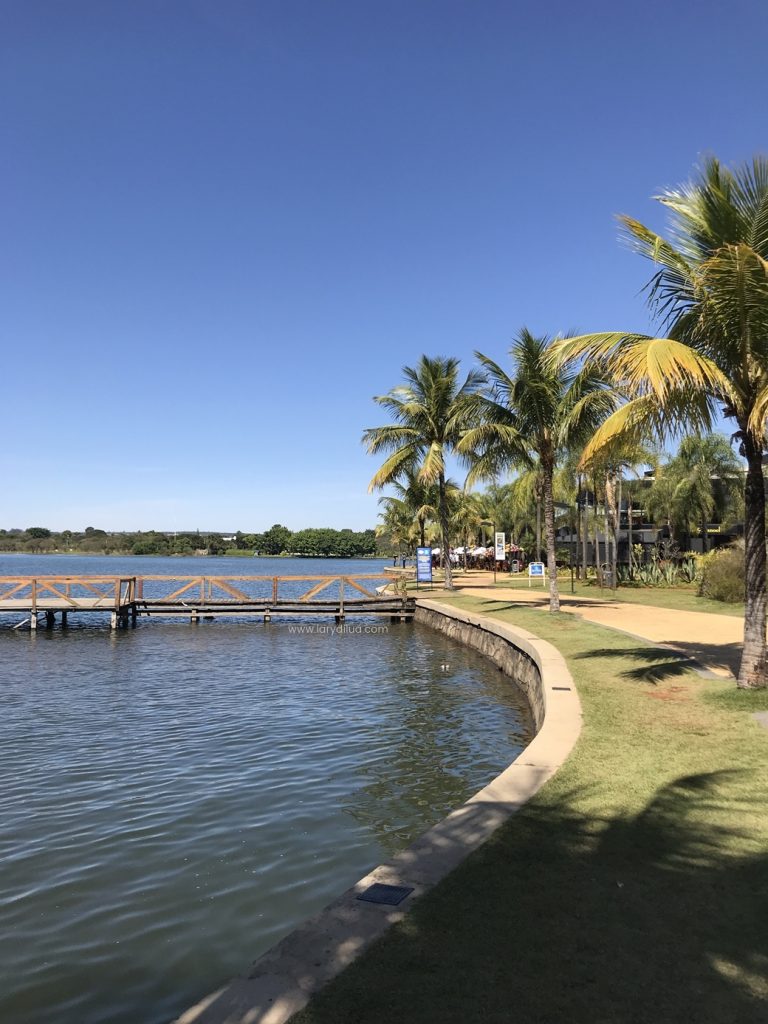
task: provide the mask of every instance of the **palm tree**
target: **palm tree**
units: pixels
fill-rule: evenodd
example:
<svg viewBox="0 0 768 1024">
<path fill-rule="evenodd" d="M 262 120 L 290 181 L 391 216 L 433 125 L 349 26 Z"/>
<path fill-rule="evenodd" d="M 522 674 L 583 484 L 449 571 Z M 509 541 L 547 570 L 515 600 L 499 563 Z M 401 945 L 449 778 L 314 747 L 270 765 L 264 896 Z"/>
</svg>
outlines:
<svg viewBox="0 0 768 1024">
<path fill-rule="evenodd" d="M 653 480 L 645 496 L 645 503 L 648 515 L 657 525 L 661 520 L 668 529 L 670 541 L 674 543 L 680 530 L 680 510 L 678 497 L 676 491 L 677 484 L 674 475 L 670 470 L 670 461 L 658 464 L 654 469 Z"/>
<path fill-rule="evenodd" d="M 633 438 L 617 438 L 612 443 L 604 445 L 591 459 L 586 459 L 582 456 L 581 465 L 592 473 L 594 478 L 600 478 L 602 496 L 604 500 L 605 510 L 606 561 L 610 562 L 611 570 L 611 589 L 615 590 L 618 580 L 618 554 L 622 497 L 624 481 L 624 470 L 640 464 L 650 464 L 656 454 L 645 444 Z M 628 538 L 630 573 L 632 565 L 632 544 L 631 509 L 629 509 L 629 523 Z"/>
<path fill-rule="evenodd" d="M 604 386 L 605 376 L 588 365 L 577 370 L 563 362 L 552 360 L 549 338 L 535 336 L 523 327 L 510 350 L 513 367 L 511 375 L 483 353 L 475 353 L 487 375 L 489 382 L 484 394 L 476 396 L 474 404 L 480 422 L 465 434 L 457 448 L 473 460 L 470 479 L 493 479 L 515 467 L 536 471 L 542 487 L 548 568 L 550 583 L 550 611 L 559 612 L 555 542 L 555 521 L 553 483 L 556 467 L 570 449 L 582 445 L 615 406 L 614 393 Z"/>
<path fill-rule="evenodd" d="M 652 432 L 661 438 L 682 430 L 710 431 L 718 408 L 735 423 L 734 437 L 747 464 L 744 492 L 745 510 L 745 630 L 738 686 L 748 688 L 768 686 L 768 652 L 766 648 L 766 580 L 765 487 L 763 473 L 768 407 L 768 158 L 756 157 L 752 162 L 733 171 L 723 168 L 715 158 L 707 161 L 697 180 L 657 197 L 670 211 L 672 226 L 669 241 L 629 217 L 620 218 L 635 249 L 658 266 L 649 286 L 649 301 L 667 337 L 618 332 L 595 334 L 563 342 L 562 358 L 585 357 L 590 364 L 602 363 L 629 398 L 593 438 L 589 450 L 596 450 L 612 435 Z"/>
<path fill-rule="evenodd" d="M 484 495 L 478 495 L 465 490 L 459 491 L 456 498 L 451 504 L 451 526 L 456 535 L 461 539 L 464 550 L 463 562 L 465 571 L 467 567 L 467 550 L 471 541 L 475 541 L 479 530 L 485 518 L 483 503 Z"/>
<path fill-rule="evenodd" d="M 404 473 L 402 479 L 393 481 L 392 485 L 396 495 L 410 512 L 416 526 L 420 546 L 425 546 L 427 541 L 426 533 L 428 522 L 438 519 L 439 492 L 437 484 L 424 481 L 415 470 L 411 469 Z M 449 505 L 458 500 L 462 492 L 454 481 L 446 480 L 445 484 L 446 498 Z M 386 502 L 387 498 L 381 498 L 380 503 Z"/>
<path fill-rule="evenodd" d="M 513 532 L 514 519 L 513 514 L 513 488 L 512 483 L 500 484 L 493 482 L 478 496 L 482 508 L 483 518 L 495 524 L 497 530 L 510 534 Z"/>
<path fill-rule="evenodd" d="M 483 382 L 482 374 L 471 371 L 463 383 L 459 384 L 459 360 L 452 358 L 422 356 L 417 367 L 403 367 L 404 383 L 373 399 L 392 414 L 395 423 L 366 430 L 362 439 L 370 454 L 391 453 L 370 482 L 369 491 L 381 488 L 412 473 L 426 484 L 437 484 L 437 509 L 441 532 L 441 548 L 446 590 L 453 589 L 450 556 L 449 500 L 446 477 L 446 456 L 458 450 L 458 446 L 470 422 L 473 397 Z"/>
<path fill-rule="evenodd" d="M 512 534 L 518 544 L 529 552 L 533 552 L 536 560 L 541 560 L 541 498 L 542 492 L 540 474 L 537 467 L 520 471 L 509 484 L 510 496 L 510 513 L 512 520 Z"/>
<path fill-rule="evenodd" d="M 412 550 L 413 542 L 417 540 L 416 527 L 411 509 L 403 499 L 387 495 L 379 499 L 379 503 L 383 506 L 383 511 L 378 514 L 382 522 L 376 526 L 375 532 L 377 537 L 388 539 L 392 545 L 396 545 L 398 554 L 402 554 L 404 547 L 407 552 Z"/>
<path fill-rule="evenodd" d="M 701 528 L 704 552 L 709 551 L 707 525 L 716 511 L 722 520 L 733 505 L 741 484 L 742 464 L 733 451 L 727 438 L 719 434 L 710 434 L 703 436 L 692 435 L 683 438 L 677 454 L 671 461 L 668 467 L 674 486 L 674 495 L 679 514 L 689 534 L 693 528 Z"/>
<path fill-rule="evenodd" d="M 623 456 L 621 463 L 622 472 L 621 481 L 627 505 L 627 533 L 628 569 L 630 581 L 634 579 L 635 559 L 633 525 L 633 506 L 637 495 L 639 482 L 641 478 L 640 467 L 650 467 L 652 471 L 658 468 L 660 455 L 658 447 L 648 444 L 644 441 L 639 441 L 630 437 L 620 444 L 619 449 Z M 630 475 L 624 475 L 624 471 L 628 471 Z"/>
</svg>

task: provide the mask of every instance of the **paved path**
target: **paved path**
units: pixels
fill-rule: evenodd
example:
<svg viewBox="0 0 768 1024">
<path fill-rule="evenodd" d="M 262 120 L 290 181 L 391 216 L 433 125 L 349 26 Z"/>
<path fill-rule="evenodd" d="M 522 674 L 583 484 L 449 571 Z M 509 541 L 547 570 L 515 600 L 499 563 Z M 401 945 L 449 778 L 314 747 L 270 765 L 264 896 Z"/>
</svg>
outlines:
<svg viewBox="0 0 768 1024">
<path fill-rule="evenodd" d="M 738 671 L 743 639 L 743 617 L 677 610 L 619 601 L 613 601 L 561 593 L 561 607 L 563 611 L 576 613 L 588 621 L 613 628 L 651 642 L 670 645 L 698 662 L 707 669 L 721 677 L 735 676 Z M 454 580 L 457 589 L 480 598 L 510 604 L 531 604 L 538 607 L 548 607 L 549 598 L 548 589 L 489 587 L 485 578 L 459 577 Z"/>
</svg>

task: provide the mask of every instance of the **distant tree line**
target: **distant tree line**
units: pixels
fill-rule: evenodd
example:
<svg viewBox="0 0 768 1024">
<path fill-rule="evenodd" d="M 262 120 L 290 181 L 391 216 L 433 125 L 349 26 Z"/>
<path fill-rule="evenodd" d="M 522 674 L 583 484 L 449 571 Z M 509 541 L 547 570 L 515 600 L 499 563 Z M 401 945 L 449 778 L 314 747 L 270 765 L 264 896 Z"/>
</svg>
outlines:
<svg viewBox="0 0 768 1024">
<path fill-rule="evenodd" d="M 32 526 L 25 529 L 0 529 L 0 552 L 43 554 L 48 553 L 73 553 L 111 555 L 177 556 L 203 554 L 215 556 L 228 554 L 293 555 L 312 557 L 334 557 L 349 558 L 371 556 L 378 553 L 375 530 L 353 531 L 349 529 L 311 528 L 294 532 L 282 525 L 276 524 L 263 533 L 234 533 L 137 531 L 133 532 L 110 532 L 89 526 L 83 531 L 64 530 L 57 532 L 41 526 Z"/>
<path fill-rule="evenodd" d="M 252 550 L 263 555 L 289 554 L 310 557 L 337 557 L 348 558 L 371 556 L 378 553 L 376 534 L 373 529 L 356 532 L 349 529 L 311 528 L 293 532 L 280 524 L 276 524 L 263 533 L 237 535 L 235 543 L 239 549 Z"/>
</svg>

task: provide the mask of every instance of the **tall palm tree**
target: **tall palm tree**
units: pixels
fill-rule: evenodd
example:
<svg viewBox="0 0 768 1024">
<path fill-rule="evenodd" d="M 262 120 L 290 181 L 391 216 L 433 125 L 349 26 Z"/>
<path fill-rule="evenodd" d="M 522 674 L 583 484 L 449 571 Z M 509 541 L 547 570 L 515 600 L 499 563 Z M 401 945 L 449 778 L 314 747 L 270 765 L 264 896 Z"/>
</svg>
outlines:
<svg viewBox="0 0 768 1024">
<path fill-rule="evenodd" d="M 561 351 L 562 358 L 584 357 L 590 364 L 602 363 L 630 399 L 599 430 L 589 446 L 593 451 L 615 434 L 652 431 L 661 438 L 679 430 L 710 431 L 718 409 L 735 424 L 734 437 L 747 464 L 745 483 L 745 617 L 744 646 L 738 680 L 739 688 L 768 686 L 768 652 L 766 648 L 766 578 L 765 487 L 763 474 L 768 408 L 768 159 L 760 157 L 735 170 L 724 169 L 716 159 L 709 159 L 695 181 L 657 197 L 670 212 L 672 222 L 669 241 L 629 217 L 620 218 L 635 249 L 658 267 L 649 285 L 649 300 L 666 338 L 614 331 L 564 341 Z"/>
<path fill-rule="evenodd" d="M 470 422 L 473 397 L 483 382 L 482 374 L 472 370 L 463 383 L 459 383 L 459 360 L 452 358 L 421 356 L 417 367 L 403 367 L 404 383 L 373 399 L 393 416 L 394 423 L 365 430 L 362 440 L 370 454 L 391 453 L 371 480 L 369 491 L 379 489 L 414 472 L 423 483 L 437 485 L 438 515 L 441 531 L 441 560 L 444 567 L 444 589 L 453 590 L 450 556 L 449 500 L 446 477 L 446 456 L 455 452 Z"/>
<path fill-rule="evenodd" d="M 604 374 L 587 365 L 577 370 L 563 362 L 551 359 L 551 345 L 548 338 L 535 336 L 523 327 L 511 349 L 512 371 L 510 375 L 494 361 L 481 353 L 476 354 L 488 378 L 487 389 L 473 401 L 479 423 L 466 432 L 458 447 L 459 451 L 473 458 L 470 479 L 493 479 L 515 467 L 537 471 L 542 487 L 550 594 L 550 611 L 559 612 L 555 543 L 555 518 L 553 484 L 556 467 L 570 449 L 582 445 L 615 406 L 614 393 L 606 387 Z"/>
</svg>

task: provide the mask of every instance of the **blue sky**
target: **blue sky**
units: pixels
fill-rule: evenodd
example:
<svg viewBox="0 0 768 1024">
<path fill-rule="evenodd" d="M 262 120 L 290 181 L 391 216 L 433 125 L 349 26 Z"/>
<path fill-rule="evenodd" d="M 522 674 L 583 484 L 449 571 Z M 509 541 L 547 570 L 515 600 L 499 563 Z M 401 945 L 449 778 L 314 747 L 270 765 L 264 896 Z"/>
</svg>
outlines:
<svg viewBox="0 0 768 1024">
<path fill-rule="evenodd" d="M 0 107 L 2 419 L 0 526 L 260 530 L 279 520 L 295 530 L 308 525 L 362 528 L 375 523 L 376 498 L 365 493 L 376 464 L 360 446 L 361 431 L 383 421 L 371 397 L 399 383 L 401 367 L 425 353 L 459 356 L 469 369 L 475 348 L 500 358 L 523 323 L 536 332 L 650 327 L 639 291 L 651 268 L 619 245 L 614 215 L 624 211 L 661 228 L 662 213 L 648 197 L 685 179 L 706 152 L 735 163 L 767 148 L 764 75 L 768 6 L 758 0 L 547 3 L 337 0 L 157 0 L 153 2 L 8 0 L 0 8 Z"/>
</svg>

